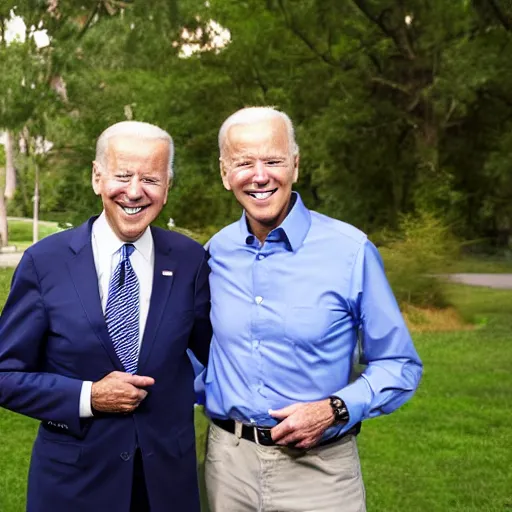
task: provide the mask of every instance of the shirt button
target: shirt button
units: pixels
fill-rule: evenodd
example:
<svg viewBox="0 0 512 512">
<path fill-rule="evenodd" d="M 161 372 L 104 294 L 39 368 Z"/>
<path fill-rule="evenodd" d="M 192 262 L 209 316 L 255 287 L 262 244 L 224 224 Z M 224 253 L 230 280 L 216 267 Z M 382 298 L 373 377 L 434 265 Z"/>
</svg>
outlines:
<svg viewBox="0 0 512 512">
<path fill-rule="evenodd" d="M 257 259 L 260 260 L 264 259 L 265 257 L 266 256 L 262 254 L 258 254 Z"/>
<path fill-rule="evenodd" d="M 258 305 L 262 303 L 263 299 L 264 298 L 260 296 L 256 296 L 255 299 L 256 304 L 258 304 Z"/>
<path fill-rule="evenodd" d="M 129 453 L 127 452 L 122 452 L 120 455 L 121 459 L 124 461 L 129 461 L 131 457 Z"/>
</svg>

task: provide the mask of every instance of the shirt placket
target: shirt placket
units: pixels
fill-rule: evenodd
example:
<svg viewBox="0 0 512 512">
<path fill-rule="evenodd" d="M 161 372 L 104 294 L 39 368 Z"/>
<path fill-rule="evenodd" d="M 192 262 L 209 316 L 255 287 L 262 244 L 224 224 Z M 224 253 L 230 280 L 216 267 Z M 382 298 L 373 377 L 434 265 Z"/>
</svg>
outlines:
<svg viewBox="0 0 512 512">
<path fill-rule="evenodd" d="M 262 348 L 265 342 L 265 327 L 268 323 L 268 319 L 269 312 L 266 300 L 269 290 L 269 278 L 265 263 L 268 254 L 264 244 L 255 253 L 252 267 L 253 287 L 253 291 L 251 341 L 251 351 L 254 364 L 253 382 L 252 383 L 254 392 L 253 394 L 261 405 L 261 408 L 265 409 L 265 381 L 263 373 L 264 364 L 263 366 Z"/>
</svg>

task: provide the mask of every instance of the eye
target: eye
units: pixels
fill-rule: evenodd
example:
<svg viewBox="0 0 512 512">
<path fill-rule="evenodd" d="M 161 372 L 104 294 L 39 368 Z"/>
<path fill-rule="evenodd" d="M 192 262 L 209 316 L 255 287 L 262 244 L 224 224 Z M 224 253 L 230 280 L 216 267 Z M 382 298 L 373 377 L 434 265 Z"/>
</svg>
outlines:
<svg viewBox="0 0 512 512">
<path fill-rule="evenodd" d="M 238 161 L 240 162 L 236 162 L 235 165 L 236 168 L 241 168 L 248 167 L 253 164 L 249 161 Z"/>
<path fill-rule="evenodd" d="M 158 182 L 158 180 L 156 178 L 144 177 L 142 181 L 145 183 L 153 184 L 157 184 Z"/>
<path fill-rule="evenodd" d="M 270 166 L 281 166 L 285 164 L 285 161 L 282 159 L 271 159 L 266 161 L 266 164 Z"/>
<path fill-rule="evenodd" d="M 118 181 L 125 182 L 129 181 L 130 177 L 131 177 L 129 174 L 125 173 L 119 173 L 115 174 L 115 176 Z"/>
</svg>

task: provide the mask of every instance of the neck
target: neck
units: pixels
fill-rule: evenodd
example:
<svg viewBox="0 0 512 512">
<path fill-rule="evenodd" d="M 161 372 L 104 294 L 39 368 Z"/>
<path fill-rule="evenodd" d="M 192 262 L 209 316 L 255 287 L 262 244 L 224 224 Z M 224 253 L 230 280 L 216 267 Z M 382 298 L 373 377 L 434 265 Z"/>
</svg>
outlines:
<svg viewBox="0 0 512 512">
<path fill-rule="evenodd" d="M 276 228 L 280 226 L 287 216 L 295 203 L 295 197 L 292 195 L 290 195 L 289 201 L 286 207 L 281 215 L 274 222 L 267 224 L 262 223 L 258 222 L 251 218 L 246 214 L 247 221 L 249 230 L 260 242 L 262 244 L 264 243 L 269 233 Z"/>
<path fill-rule="evenodd" d="M 261 225 L 253 226 L 251 222 L 249 221 L 250 230 L 253 234 L 260 242 L 262 244 L 264 243 L 268 235 L 276 226 L 263 226 Z"/>
</svg>

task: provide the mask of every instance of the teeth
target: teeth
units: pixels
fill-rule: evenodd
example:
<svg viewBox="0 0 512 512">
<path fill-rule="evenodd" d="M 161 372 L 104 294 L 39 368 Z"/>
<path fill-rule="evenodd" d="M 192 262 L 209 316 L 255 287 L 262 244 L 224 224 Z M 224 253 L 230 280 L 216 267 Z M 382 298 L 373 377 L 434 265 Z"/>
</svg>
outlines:
<svg viewBox="0 0 512 512">
<path fill-rule="evenodd" d="M 132 215 L 136 214 L 142 210 L 142 208 L 140 207 L 131 208 L 127 207 L 123 207 L 123 209 L 128 215 Z"/>
<path fill-rule="evenodd" d="M 273 193 L 273 191 L 268 191 L 270 192 L 251 192 L 250 195 L 255 198 L 261 200 L 269 198 Z"/>
</svg>

